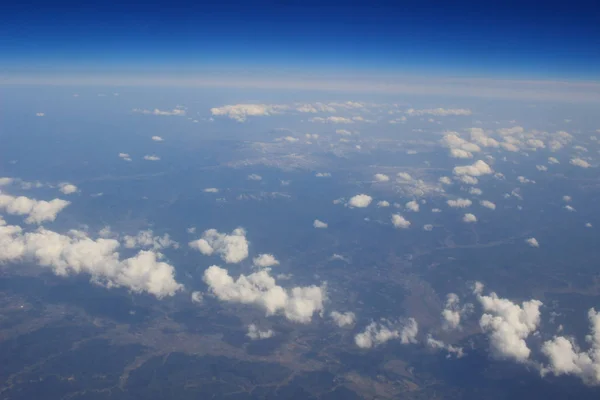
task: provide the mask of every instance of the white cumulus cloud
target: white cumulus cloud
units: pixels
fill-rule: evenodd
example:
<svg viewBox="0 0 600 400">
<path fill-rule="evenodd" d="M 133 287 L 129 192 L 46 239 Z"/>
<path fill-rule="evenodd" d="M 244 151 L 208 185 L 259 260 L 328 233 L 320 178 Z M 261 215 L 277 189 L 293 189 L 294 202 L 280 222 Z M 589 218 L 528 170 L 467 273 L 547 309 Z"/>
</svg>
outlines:
<svg viewBox="0 0 600 400">
<path fill-rule="evenodd" d="M 281 314 L 291 321 L 302 323 L 309 323 L 315 313 L 322 313 L 326 296 L 325 288 L 313 285 L 304 287 L 294 287 L 289 290 L 277 285 L 275 278 L 269 275 L 269 269 L 263 269 L 248 275 L 241 275 L 236 279 L 229 275 L 228 271 L 218 266 L 210 266 L 204 273 L 204 281 L 208 286 L 210 292 L 220 300 L 228 302 L 254 305 L 265 310 L 267 316 Z"/>
<path fill-rule="evenodd" d="M 237 228 L 230 234 L 220 233 L 215 229 L 210 229 L 204 232 L 201 238 L 189 243 L 189 247 L 199 250 L 202 254 L 210 256 L 214 253 L 219 255 L 224 262 L 231 263 L 239 263 L 248 257 L 248 242 L 246 238 L 246 231 L 242 228 Z"/>
<path fill-rule="evenodd" d="M 59 190 L 64 194 L 72 194 L 77 192 L 78 190 L 77 186 L 74 185 L 66 182 L 64 182 L 59 184 Z"/>
<path fill-rule="evenodd" d="M 0 194 L 0 209 L 11 215 L 27 215 L 25 222 L 29 224 L 39 224 L 46 222 L 54 221 L 59 212 L 60 212 L 71 203 L 61 199 L 54 199 L 50 201 L 38 200 L 22 196 L 15 197 L 7 194 Z"/>
<path fill-rule="evenodd" d="M 315 219 L 313 223 L 313 226 L 314 228 L 323 229 L 328 227 L 328 224 L 324 222 L 317 219 Z"/>
<path fill-rule="evenodd" d="M 389 321 L 383 320 L 379 323 L 373 322 L 366 327 L 364 331 L 356 335 L 355 336 L 355 343 L 359 348 L 368 349 L 381 345 L 393 339 L 399 339 L 402 344 L 416 343 L 416 337 L 418 333 L 418 324 L 413 318 L 409 318 L 403 325 L 397 327 Z"/>
<path fill-rule="evenodd" d="M 337 311 L 332 311 L 330 315 L 334 322 L 338 327 L 346 327 L 351 326 L 354 324 L 356 317 L 354 313 L 349 311 L 350 312 L 341 313 Z"/>
<path fill-rule="evenodd" d="M 371 204 L 372 200 L 372 197 L 368 195 L 364 194 L 354 195 L 348 202 L 349 207 L 363 208 L 367 207 Z"/>
<path fill-rule="evenodd" d="M 279 265 L 279 261 L 271 254 L 260 254 L 260 255 L 254 258 L 253 261 L 253 265 L 256 267 L 262 268 L 266 268 Z"/>
<path fill-rule="evenodd" d="M 402 229 L 406 229 L 410 227 L 411 223 L 411 222 L 405 219 L 402 215 L 398 214 L 393 214 L 391 219 L 394 226 L 394 227 Z"/>
</svg>

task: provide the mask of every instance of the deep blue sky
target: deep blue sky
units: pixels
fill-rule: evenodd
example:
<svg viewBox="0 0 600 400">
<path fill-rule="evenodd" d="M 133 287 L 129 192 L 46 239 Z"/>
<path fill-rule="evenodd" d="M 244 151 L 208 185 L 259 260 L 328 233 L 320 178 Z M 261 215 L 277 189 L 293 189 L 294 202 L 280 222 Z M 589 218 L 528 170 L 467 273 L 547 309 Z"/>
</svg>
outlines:
<svg viewBox="0 0 600 400">
<path fill-rule="evenodd" d="M 0 74 L 53 72 L 64 73 L 113 73 L 142 71 L 175 73 L 224 68 L 236 69 L 287 68 L 302 71 L 364 70 L 373 73 L 405 73 L 426 75 L 582 79 L 598 79 L 600 75 L 600 6 L 591 2 L 471 1 L 421 1 L 336 2 L 312 1 L 216 1 L 212 3 L 162 2 L 127 4 L 33 1 L 4 5 L 0 17 Z"/>
</svg>

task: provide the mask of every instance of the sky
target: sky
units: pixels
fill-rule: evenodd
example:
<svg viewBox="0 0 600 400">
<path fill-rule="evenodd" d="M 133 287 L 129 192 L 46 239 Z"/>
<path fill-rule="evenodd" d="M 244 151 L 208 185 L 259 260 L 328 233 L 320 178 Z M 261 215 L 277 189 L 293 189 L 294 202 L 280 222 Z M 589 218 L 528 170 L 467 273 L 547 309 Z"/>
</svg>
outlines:
<svg viewBox="0 0 600 400">
<path fill-rule="evenodd" d="M 5 81 L 15 77 L 66 76 L 129 76 L 139 74 L 158 76 L 202 76 L 217 72 L 225 76 L 242 73 L 269 76 L 274 71 L 305 76 L 346 74 L 372 77 L 384 75 L 521 79 L 597 80 L 600 73 L 600 8 L 588 2 L 544 2 L 542 7 L 536 2 L 415 1 L 337 2 L 293 1 L 292 2 L 260 1 L 251 2 L 148 2 L 143 5 L 106 2 L 16 2 L 4 9 L 0 19 L 0 75 Z"/>
</svg>

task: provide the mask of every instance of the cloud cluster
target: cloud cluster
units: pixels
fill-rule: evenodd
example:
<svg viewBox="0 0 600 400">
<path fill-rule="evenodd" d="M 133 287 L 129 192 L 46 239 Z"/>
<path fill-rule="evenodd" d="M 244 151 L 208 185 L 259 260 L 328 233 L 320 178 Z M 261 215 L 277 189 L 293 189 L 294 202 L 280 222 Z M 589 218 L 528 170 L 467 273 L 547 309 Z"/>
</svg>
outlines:
<svg viewBox="0 0 600 400">
<path fill-rule="evenodd" d="M 210 112 L 214 116 L 225 116 L 240 122 L 246 121 L 247 117 L 268 116 L 281 113 L 289 108 L 288 106 L 280 105 L 256 104 L 238 104 L 234 105 L 227 105 L 220 107 L 211 108 Z"/>
<path fill-rule="evenodd" d="M 453 200 L 447 200 L 448 207 L 449 206 L 453 208 L 466 208 L 471 206 L 472 205 L 472 201 L 468 199 L 460 198 Z"/>
<path fill-rule="evenodd" d="M 425 343 L 427 347 L 438 350 L 444 350 L 448 352 L 448 356 L 453 355 L 457 358 L 461 358 L 464 356 L 464 352 L 462 348 L 453 345 L 447 344 L 442 341 L 433 338 L 431 334 L 428 334 Z"/>
<path fill-rule="evenodd" d="M 585 383 L 595 385 L 600 384 L 600 313 L 595 311 L 592 307 L 588 312 L 591 333 L 585 338 L 590 345 L 589 351 L 581 351 L 576 344 L 574 339 L 563 336 L 558 336 L 544 343 L 542 347 L 542 352 L 549 360 L 549 365 L 542 367 L 541 371 L 543 375 L 547 373 L 552 373 L 556 375 L 572 375 L 577 376 L 582 379 Z"/>
<path fill-rule="evenodd" d="M 145 230 L 138 232 L 136 236 L 127 235 L 123 237 L 124 246 L 127 248 L 150 248 L 154 250 L 158 250 L 170 247 L 177 248 L 179 247 L 179 244 L 170 238 L 169 234 L 165 234 L 161 237 L 162 236 L 154 236 L 153 230 Z"/>
<path fill-rule="evenodd" d="M 467 109 L 446 109 L 442 108 L 428 109 L 416 109 L 410 108 L 405 111 L 405 113 L 410 116 L 420 116 L 429 115 L 441 117 L 444 116 L 468 116 L 472 114 L 471 110 Z"/>
<path fill-rule="evenodd" d="M 70 194 L 76 193 L 78 190 L 77 186 L 74 185 L 66 182 L 64 182 L 59 184 L 59 189 L 62 193 L 67 195 Z"/>
<path fill-rule="evenodd" d="M 348 202 L 349 207 L 363 208 L 367 207 L 371 204 L 372 200 L 372 197 L 368 195 L 364 194 L 354 195 Z"/>
<path fill-rule="evenodd" d="M 406 229 L 410 227 L 411 223 L 411 222 L 405 219 L 402 215 L 398 214 L 393 214 L 391 218 L 392 224 L 397 228 L 402 229 Z"/>
<path fill-rule="evenodd" d="M 119 244 L 118 240 L 101 238 L 94 240 L 81 231 L 71 231 L 65 235 L 41 228 L 33 232 L 24 232 L 21 227 L 7 225 L 0 219 L 0 263 L 33 262 L 43 267 L 50 268 L 54 274 L 61 276 L 81 274 L 89 274 L 93 283 L 108 287 L 124 287 L 136 293 L 146 292 L 160 298 L 173 295 L 184 287 L 175 281 L 175 272 L 174 267 L 162 261 L 162 254 L 152 251 L 141 251 L 133 257 L 121 260 L 117 251 Z"/>
<path fill-rule="evenodd" d="M 252 324 L 248 325 L 248 331 L 246 335 L 247 336 L 251 339 L 254 340 L 258 340 L 270 338 L 274 336 L 274 331 L 270 329 L 269 329 L 265 331 L 260 330 L 255 324 Z"/>
<path fill-rule="evenodd" d="M 354 339 L 357 346 L 364 349 L 367 349 L 375 347 L 385 343 L 393 339 L 399 339 L 402 344 L 416 343 L 416 337 L 418 333 L 418 325 L 415 319 L 409 318 L 401 327 L 394 327 L 399 324 L 394 324 L 387 320 L 383 320 L 379 323 L 373 322 L 368 325 L 363 332 L 357 334 Z"/>
<path fill-rule="evenodd" d="M 591 164 L 585 160 L 584 160 L 580 158 L 574 158 L 570 160 L 570 164 L 583 168 L 587 168 L 591 167 Z"/>
<path fill-rule="evenodd" d="M 189 246 L 194 249 L 199 250 L 202 254 L 210 256 L 214 253 L 220 256 L 222 260 L 228 263 L 238 263 L 248 257 L 248 242 L 246 238 L 246 231 L 242 228 L 237 228 L 230 234 L 220 233 L 215 229 L 210 229 L 205 231 L 200 239 L 190 242 Z"/>
<path fill-rule="evenodd" d="M 463 217 L 463 222 L 468 223 L 473 223 L 477 222 L 477 219 L 475 215 L 471 213 L 465 213 Z"/>
<path fill-rule="evenodd" d="M 344 117 L 338 116 L 331 116 L 327 117 L 315 117 L 310 119 L 309 121 L 312 122 L 328 123 L 337 124 L 351 124 L 355 122 L 353 121 L 355 120 Z"/>
<path fill-rule="evenodd" d="M 521 305 L 516 304 L 507 299 L 500 298 L 493 291 L 488 297 L 478 293 L 477 297 L 483 309 L 484 313 L 479 320 L 479 324 L 482 330 L 489 334 L 489 339 L 492 355 L 501 359 L 510 359 L 523 363 L 528 360 L 531 352 L 527 345 L 526 340 L 530 335 L 536 331 L 540 321 L 540 309 L 542 302 L 535 300 L 524 301 Z"/>
<path fill-rule="evenodd" d="M 310 323 L 315 313 L 322 313 L 326 296 L 326 288 L 317 286 L 295 287 L 288 290 L 278 285 L 268 269 L 263 269 L 248 275 L 241 275 L 236 279 L 230 276 L 228 271 L 218 266 L 210 266 L 204 273 L 204 282 L 209 286 L 209 291 L 220 300 L 228 302 L 255 305 L 265 310 L 267 316 L 281 314 L 291 321 L 302 323 Z"/>
<path fill-rule="evenodd" d="M 0 194 L 0 209 L 11 215 L 27 215 L 25 222 L 29 224 L 40 224 L 44 222 L 54 221 L 59 212 L 60 212 L 71 203 L 61 199 L 54 199 L 50 201 L 38 200 L 22 196 L 15 197 L 7 194 Z"/>
<path fill-rule="evenodd" d="M 356 318 L 355 313 L 348 311 L 350 312 L 341 313 L 337 311 L 332 311 L 330 315 L 334 322 L 338 327 L 347 327 L 352 326 L 355 322 Z"/>
<path fill-rule="evenodd" d="M 374 177 L 375 181 L 382 182 L 386 182 L 390 180 L 389 176 L 384 174 L 378 173 L 379 174 L 375 174 Z"/>
<path fill-rule="evenodd" d="M 419 212 L 420 207 L 418 202 L 414 200 L 410 201 L 405 204 L 405 208 L 410 211 L 415 212 Z"/>
<path fill-rule="evenodd" d="M 458 295 L 454 293 L 449 293 L 447 296 L 445 306 L 441 313 L 443 321 L 443 328 L 447 330 L 452 330 L 460 328 L 461 317 L 466 314 L 469 314 L 473 309 L 473 304 L 468 303 L 461 307 L 460 303 L 460 299 Z"/>
<path fill-rule="evenodd" d="M 279 265 L 279 261 L 271 254 L 260 254 L 260 255 L 254 258 L 253 260 L 253 264 L 255 267 L 262 268 L 268 268 L 270 267 Z"/>
<path fill-rule="evenodd" d="M 474 152 L 480 152 L 481 148 L 476 144 L 468 141 L 460 137 L 458 133 L 454 132 L 448 132 L 441 140 L 441 144 L 450 149 L 450 153 L 451 157 L 458 158 L 472 158 Z"/>
<path fill-rule="evenodd" d="M 459 176 L 465 176 L 478 177 L 484 175 L 492 174 L 494 172 L 490 166 L 482 160 L 479 160 L 474 163 L 475 164 L 463 166 L 458 166 L 454 167 L 453 171 L 454 175 Z"/>
<path fill-rule="evenodd" d="M 486 200 L 482 200 L 480 203 L 480 205 L 484 207 L 489 209 L 494 210 L 496 209 L 496 204 L 490 201 Z"/>
<path fill-rule="evenodd" d="M 185 110 L 180 108 L 176 108 L 171 110 L 161 110 L 157 108 L 153 109 L 155 110 L 141 109 L 133 109 L 132 111 L 136 113 L 139 113 L 147 115 L 168 116 L 183 116 L 187 115 Z"/>
<path fill-rule="evenodd" d="M 328 224 L 324 222 L 317 219 L 315 219 L 313 223 L 313 226 L 314 228 L 323 229 L 328 227 Z"/>
</svg>

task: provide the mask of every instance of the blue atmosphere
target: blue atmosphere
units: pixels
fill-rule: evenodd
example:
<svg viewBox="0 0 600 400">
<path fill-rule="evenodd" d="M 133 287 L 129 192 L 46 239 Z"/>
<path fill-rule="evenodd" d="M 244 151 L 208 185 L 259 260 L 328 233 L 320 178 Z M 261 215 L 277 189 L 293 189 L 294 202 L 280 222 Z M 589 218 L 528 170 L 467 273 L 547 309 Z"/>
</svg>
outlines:
<svg viewBox="0 0 600 400">
<path fill-rule="evenodd" d="M 363 2 L 261 1 L 254 2 L 153 2 L 141 4 L 101 2 L 18 2 L 4 7 L 0 20 L 0 72 L 5 76 L 50 73 L 114 74 L 144 72 L 173 74 L 198 72 L 204 70 L 285 69 L 311 73 L 349 71 L 357 72 L 455 76 L 540 79 L 555 78 L 582 80 L 599 78 L 600 63 L 600 8 L 592 2 L 568 2 L 388 1 Z"/>
</svg>

